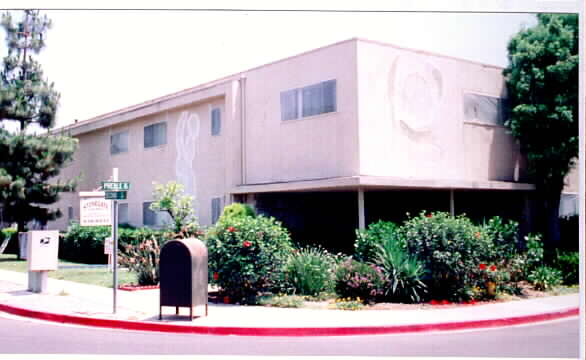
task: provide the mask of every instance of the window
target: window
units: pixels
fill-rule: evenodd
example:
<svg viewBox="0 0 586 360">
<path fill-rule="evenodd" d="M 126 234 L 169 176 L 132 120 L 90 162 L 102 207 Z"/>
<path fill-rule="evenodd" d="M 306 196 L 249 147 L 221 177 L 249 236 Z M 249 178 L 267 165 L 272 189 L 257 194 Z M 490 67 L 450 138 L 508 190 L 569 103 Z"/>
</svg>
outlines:
<svg viewBox="0 0 586 360">
<path fill-rule="evenodd" d="M 73 207 L 69 206 L 68 209 L 68 220 L 71 221 L 74 217 L 74 211 Z"/>
<path fill-rule="evenodd" d="M 112 155 L 121 153 L 128 152 L 128 133 L 129 132 L 126 131 L 122 132 L 111 135 L 111 138 L 110 151 Z"/>
<path fill-rule="evenodd" d="M 153 202 L 144 202 L 143 205 L 143 225 L 147 226 L 158 227 L 162 226 L 170 222 L 170 218 L 168 214 L 163 212 L 157 212 L 150 210 L 150 206 Z"/>
<path fill-rule="evenodd" d="M 221 198 L 212 198 L 211 206 L 211 210 L 212 224 L 215 224 L 218 220 L 221 214 Z"/>
<path fill-rule="evenodd" d="M 474 94 L 464 94 L 464 115 L 465 121 L 477 122 L 489 125 L 503 125 L 506 118 L 507 104 L 506 99 Z"/>
<path fill-rule="evenodd" d="M 119 203 L 118 206 L 118 224 L 127 224 L 129 223 L 128 214 L 128 203 Z"/>
<path fill-rule="evenodd" d="M 167 127 L 165 122 L 161 122 L 163 123 L 158 123 L 154 124 L 144 127 L 144 146 L 145 148 L 158 146 L 166 144 L 166 129 Z"/>
<path fill-rule="evenodd" d="M 566 193 L 562 193 L 560 198 L 559 217 L 561 218 L 565 218 L 579 214 L 579 201 L 578 194 Z"/>
<path fill-rule="evenodd" d="M 215 108 L 211 110 L 211 134 L 212 136 L 216 136 L 220 135 L 221 123 L 221 112 L 219 108 Z"/>
<path fill-rule="evenodd" d="M 302 88 L 285 91 L 280 94 L 281 112 L 281 120 L 289 120 L 332 112 L 335 112 L 337 107 L 336 98 L 336 80 L 330 80 Z"/>
</svg>

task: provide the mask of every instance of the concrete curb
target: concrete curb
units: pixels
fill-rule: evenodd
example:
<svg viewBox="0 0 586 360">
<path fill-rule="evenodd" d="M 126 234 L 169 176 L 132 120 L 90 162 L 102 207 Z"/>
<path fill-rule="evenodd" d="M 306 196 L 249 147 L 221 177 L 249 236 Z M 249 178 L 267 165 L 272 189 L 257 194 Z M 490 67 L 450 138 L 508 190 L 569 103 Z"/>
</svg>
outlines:
<svg viewBox="0 0 586 360">
<path fill-rule="evenodd" d="M 565 318 L 579 315 L 579 308 L 573 308 L 561 311 L 525 316 L 511 317 L 499 319 L 436 323 L 425 324 L 351 327 L 293 327 L 289 328 L 283 327 L 246 327 L 194 326 L 136 321 L 95 318 L 63 314 L 51 313 L 21 308 L 0 303 L 0 311 L 19 316 L 54 322 L 105 328 L 173 333 L 213 335 L 262 336 L 280 336 L 291 337 L 314 336 L 346 336 L 392 334 L 415 333 L 435 331 L 446 331 L 500 327 L 532 323 Z"/>
</svg>

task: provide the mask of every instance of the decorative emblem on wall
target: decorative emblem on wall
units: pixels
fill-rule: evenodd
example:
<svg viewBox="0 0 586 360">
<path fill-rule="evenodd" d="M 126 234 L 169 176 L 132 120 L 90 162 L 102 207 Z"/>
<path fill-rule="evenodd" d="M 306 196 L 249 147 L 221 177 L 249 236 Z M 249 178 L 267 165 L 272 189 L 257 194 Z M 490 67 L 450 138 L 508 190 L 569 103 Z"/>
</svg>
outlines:
<svg viewBox="0 0 586 360">
<path fill-rule="evenodd" d="M 198 141 L 200 129 L 200 118 L 196 113 L 185 111 L 180 114 L 176 128 L 176 177 L 178 182 L 184 185 L 185 189 L 185 194 L 192 196 L 196 199 L 196 182 L 194 166 L 195 157 L 198 152 Z"/>
<path fill-rule="evenodd" d="M 443 150 L 438 139 L 438 133 L 442 131 L 441 119 L 439 115 L 439 106 L 442 98 L 443 86 L 441 73 L 437 69 L 420 58 L 421 56 L 400 55 L 394 62 L 389 73 L 389 91 L 391 102 L 391 111 L 394 123 L 393 127 L 396 134 L 397 144 L 407 164 L 424 163 L 430 166 L 434 165 L 439 166 L 438 160 L 442 157 Z"/>
</svg>

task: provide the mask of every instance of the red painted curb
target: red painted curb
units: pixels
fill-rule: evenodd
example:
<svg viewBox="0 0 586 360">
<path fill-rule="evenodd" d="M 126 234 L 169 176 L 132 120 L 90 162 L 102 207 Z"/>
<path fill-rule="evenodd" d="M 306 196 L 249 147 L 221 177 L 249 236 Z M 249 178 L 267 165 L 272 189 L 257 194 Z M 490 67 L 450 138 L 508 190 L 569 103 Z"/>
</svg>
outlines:
<svg viewBox="0 0 586 360">
<path fill-rule="evenodd" d="M 93 318 L 71 315 L 50 313 L 20 308 L 0 303 L 0 311 L 20 316 L 55 322 L 106 328 L 173 333 L 181 333 L 215 335 L 266 336 L 286 336 L 290 337 L 305 336 L 344 336 L 413 333 L 435 331 L 447 331 L 498 327 L 515 325 L 559 319 L 579 315 L 579 307 L 563 311 L 527 316 L 513 317 L 498 319 L 411 325 L 348 327 L 304 327 L 282 328 L 248 327 L 191 326 L 135 321 Z"/>
</svg>

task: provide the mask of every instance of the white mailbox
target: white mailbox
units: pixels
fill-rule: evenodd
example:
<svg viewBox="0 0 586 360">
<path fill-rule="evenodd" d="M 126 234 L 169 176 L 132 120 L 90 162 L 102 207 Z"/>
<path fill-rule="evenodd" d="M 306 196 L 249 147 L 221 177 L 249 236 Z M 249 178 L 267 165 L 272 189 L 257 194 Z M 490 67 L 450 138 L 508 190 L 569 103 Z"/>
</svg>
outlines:
<svg viewBox="0 0 586 360">
<path fill-rule="evenodd" d="M 59 233 L 56 229 L 49 231 L 29 231 L 28 234 L 27 258 L 29 271 L 41 271 L 58 270 L 58 253 Z"/>
</svg>

